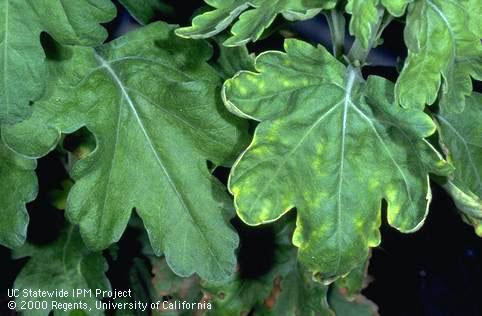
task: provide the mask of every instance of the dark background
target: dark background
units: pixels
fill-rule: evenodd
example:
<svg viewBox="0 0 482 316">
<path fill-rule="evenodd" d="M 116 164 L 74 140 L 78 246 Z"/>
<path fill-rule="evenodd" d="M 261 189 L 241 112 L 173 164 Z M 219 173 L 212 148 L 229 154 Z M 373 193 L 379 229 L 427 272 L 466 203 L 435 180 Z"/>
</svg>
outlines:
<svg viewBox="0 0 482 316">
<path fill-rule="evenodd" d="M 382 244 L 373 250 L 369 271 L 373 280 L 364 291 L 365 295 L 376 303 L 382 316 L 420 315 L 433 316 L 461 316 L 482 315 L 482 241 L 467 224 L 463 223 L 452 201 L 441 188 L 432 184 L 433 199 L 425 225 L 418 232 L 411 234 L 401 234 L 384 222 L 382 226 Z M 40 190 L 38 198 L 28 205 L 31 221 L 28 233 L 29 242 L 44 244 L 55 240 L 64 224 L 63 214 L 52 206 L 49 199 L 49 192 L 60 188 L 59 183 L 68 177 L 63 168 L 60 154 L 55 152 L 40 160 L 37 171 Z M 241 267 L 247 277 L 255 277 L 269 270 L 272 258 L 273 232 L 270 227 L 256 228 L 247 227 L 238 220 L 233 220 L 241 236 L 241 247 L 239 257 Z M 398 74 L 397 67 L 407 54 L 403 41 L 403 24 L 395 21 L 384 31 L 384 44 L 371 53 L 369 60 L 371 65 L 364 69 L 364 75 L 376 74 L 395 81 Z M 282 34 L 320 43 L 331 49 L 329 30 L 323 15 L 311 20 L 289 24 L 278 18 L 275 24 Z M 126 286 L 128 270 L 134 256 L 139 253 L 141 247 L 132 236 L 135 232 L 127 231 L 121 241 L 118 264 L 111 268 L 108 273 L 113 285 L 119 288 Z M 7 288 L 12 288 L 15 277 L 27 260 L 11 260 L 9 250 L 0 246 L 0 315 L 11 315 L 5 308 Z M 174 24 L 187 25 L 193 13 L 202 6 L 202 1 L 165 1 L 176 6 L 175 14 L 159 13 L 158 18 Z M 136 26 L 135 21 L 118 5 L 119 15 L 114 21 L 106 25 L 110 32 L 110 40 Z M 249 50 L 256 53 L 269 49 L 282 49 L 283 36 L 276 32 L 269 37 L 249 45 Z M 224 183 L 229 170 L 219 168 L 215 173 Z M 75 147 L 76 137 L 66 139 L 66 147 Z M 346 42 L 349 48 L 351 40 L 347 37 Z"/>
</svg>

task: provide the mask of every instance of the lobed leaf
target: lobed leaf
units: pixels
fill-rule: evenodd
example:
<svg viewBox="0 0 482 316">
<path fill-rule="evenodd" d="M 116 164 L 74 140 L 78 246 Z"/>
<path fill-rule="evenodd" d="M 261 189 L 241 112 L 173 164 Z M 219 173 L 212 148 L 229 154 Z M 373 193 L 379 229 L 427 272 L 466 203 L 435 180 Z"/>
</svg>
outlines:
<svg viewBox="0 0 482 316">
<path fill-rule="evenodd" d="M 110 21 L 115 15 L 115 6 L 108 0 L 98 0 L 95 4 L 88 0 L 1 0 L 0 5 L 0 62 L 3 66 L 0 69 L 1 84 L 0 91 L 0 123 L 14 123 L 26 118 L 30 112 L 29 103 L 38 100 L 44 91 L 47 74 L 45 62 L 45 55 L 40 40 L 40 32 L 47 32 L 57 41 L 63 44 L 92 46 L 100 44 L 107 36 L 107 32 L 99 23 Z"/>
<path fill-rule="evenodd" d="M 346 11 L 352 15 L 349 26 L 350 33 L 360 39 L 363 47 L 368 48 L 373 36 L 373 27 L 379 19 L 379 13 L 377 7 L 379 0 L 349 0 L 346 6 Z"/>
<path fill-rule="evenodd" d="M 471 94 L 472 90 L 471 77 L 478 80 L 482 79 L 482 49 L 480 41 L 481 35 L 480 29 L 473 26 L 474 21 L 480 21 L 480 0 L 475 1 L 437 0 L 420 0 L 413 3 L 409 6 L 404 37 L 409 52 L 403 69 L 398 79 L 396 86 L 397 101 L 404 107 L 411 108 L 423 109 L 426 104 L 431 105 L 436 101 L 441 86 L 440 97 L 440 107 L 453 111 L 462 111 L 465 104 L 465 97 Z"/>
<path fill-rule="evenodd" d="M 0 194 L 0 216 L 2 219 L 0 222 L 0 244 L 10 248 L 14 248 L 22 245 L 25 241 L 27 233 L 27 227 L 29 219 L 25 204 L 33 200 L 37 194 L 37 181 L 34 169 L 37 166 L 35 160 L 23 157 L 8 148 L 0 140 L 0 190 L 3 194 Z"/>
<path fill-rule="evenodd" d="M 289 20 L 302 20 L 310 18 L 317 14 L 322 9 L 326 9 L 334 7 L 337 1 L 332 0 L 206 0 L 204 1 L 214 9 L 194 18 L 190 27 L 184 27 L 176 30 L 176 34 L 183 37 L 196 38 L 207 38 L 218 34 L 230 26 L 233 21 L 239 16 L 239 20 L 235 22 L 231 30 L 232 36 L 225 41 L 223 45 L 230 46 L 237 46 L 245 44 L 249 42 L 258 40 L 266 28 L 272 24 L 277 15 L 282 14 Z"/>
<path fill-rule="evenodd" d="M 287 40 L 285 44 L 286 53 L 272 51 L 260 55 L 256 61 L 257 73 L 242 72 L 226 82 L 223 92 L 226 106 L 235 114 L 260 121 L 251 144 L 234 165 L 229 180 L 229 188 L 234 196 L 238 215 L 249 225 L 258 225 L 275 221 L 296 206 L 298 211 L 297 227 L 292 242 L 298 247 L 300 261 L 327 283 L 349 272 L 366 260 L 369 248 L 380 244 L 379 232 L 381 199 L 385 199 L 388 205 L 387 214 L 389 224 L 403 232 L 417 231 L 425 219 L 430 201 L 429 172 L 448 174 L 452 169 L 424 139 L 435 131 L 434 122 L 421 111 L 401 109 L 393 104 L 392 85 L 381 77 L 370 77 L 366 84 L 354 69 L 346 68 L 322 47 L 315 48 L 301 41 Z"/>
<path fill-rule="evenodd" d="M 211 54 L 209 47 L 203 42 L 188 41 L 175 37 L 172 26 L 159 22 L 145 27 L 96 49 L 77 47 L 60 48 L 60 60 L 51 60 L 51 67 L 56 75 L 56 81 L 44 99 L 36 104 L 31 118 L 6 130 L 5 140 L 13 147 L 30 157 L 41 157 L 54 148 L 62 133 L 71 133 L 84 126 L 94 134 L 98 145 L 93 152 L 74 165 L 71 175 L 76 182 L 69 193 L 66 211 L 70 220 L 79 225 L 85 242 L 91 249 L 100 250 L 119 240 L 134 208 L 142 219 L 156 254 L 164 253 L 171 268 L 182 277 L 196 272 L 205 279 L 224 279 L 233 272 L 235 265 L 234 249 L 238 246 L 238 238 L 227 222 L 227 216 L 223 212 L 231 203 L 222 185 L 207 170 L 207 159 L 218 165 L 228 165 L 246 141 L 243 124 L 224 109 L 218 96 L 221 80 L 214 70 L 205 62 Z"/>
<path fill-rule="evenodd" d="M 103 311 L 95 308 L 96 301 L 101 298 L 95 296 L 95 289 L 105 291 L 110 290 L 110 284 L 105 274 L 107 270 L 107 264 L 102 254 L 89 252 L 85 247 L 77 230 L 72 227 L 67 231 L 63 232 L 59 239 L 51 244 L 43 246 L 35 246 L 28 244 L 14 252 L 15 259 L 31 257 L 15 280 L 14 288 L 21 290 L 44 291 L 53 292 L 61 289 L 69 293 L 64 297 L 48 297 L 22 296 L 17 299 L 28 302 L 47 302 L 48 309 L 26 309 L 21 311 L 22 315 L 31 316 L 49 315 L 50 311 L 55 315 L 71 315 L 72 307 L 64 309 L 55 308 L 52 304 L 54 301 L 61 304 L 72 304 L 81 301 L 87 304 L 88 308 L 82 310 L 89 315 L 104 315 Z M 92 296 L 85 295 L 80 299 L 73 296 L 72 292 L 80 289 L 92 291 Z M 17 307 L 21 306 L 18 301 Z"/>
<path fill-rule="evenodd" d="M 482 95 L 474 92 L 467 100 L 464 110 L 460 113 L 455 113 L 442 109 L 436 116 L 438 123 L 439 137 L 440 143 L 447 155 L 449 160 L 455 167 L 455 171 L 444 185 L 445 188 L 454 200 L 458 208 L 467 216 L 467 220 L 475 226 L 477 234 L 482 236 L 482 135 Z"/>
</svg>

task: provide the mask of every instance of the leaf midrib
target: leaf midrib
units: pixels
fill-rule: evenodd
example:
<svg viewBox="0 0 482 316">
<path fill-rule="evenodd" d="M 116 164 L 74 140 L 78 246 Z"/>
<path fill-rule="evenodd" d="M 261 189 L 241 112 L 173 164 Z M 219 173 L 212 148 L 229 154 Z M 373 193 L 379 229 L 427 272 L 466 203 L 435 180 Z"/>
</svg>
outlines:
<svg viewBox="0 0 482 316">
<path fill-rule="evenodd" d="M 150 149 L 153 153 L 158 164 L 166 177 L 170 187 L 171 187 L 182 206 L 189 216 L 194 226 L 208 246 L 207 248 L 212 256 L 213 260 L 221 271 L 225 271 L 218 260 L 218 259 L 212 248 L 212 244 L 209 238 L 205 237 L 205 232 L 200 229 L 197 225 L 191 210 L 187 205 L 184 197 L 178 189 L 173 179 L 156 150 L 151 140 L 151 138 L 138 114 L 137 110 L 132 100 L 126 90 L 123 83 L 109 64 L 103 57 L 96 53 L 95 52 L 95 57 L 100 64 L 108 73 L 120 91 L 121 95 L 125 98 L 128 106 L 132 112 L 148 144 Z"/>
</svg>

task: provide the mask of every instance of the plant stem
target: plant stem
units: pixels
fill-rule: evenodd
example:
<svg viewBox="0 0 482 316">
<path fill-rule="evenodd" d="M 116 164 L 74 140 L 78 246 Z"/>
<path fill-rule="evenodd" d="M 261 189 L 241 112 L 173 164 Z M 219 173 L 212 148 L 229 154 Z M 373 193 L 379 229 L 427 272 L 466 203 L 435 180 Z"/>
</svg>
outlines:
<svg viewBox="0 0 482 316">
<path fill-rule="evenodd" d="M 329 11 L 329 14 L 325 14 L 329 25 L 331 38 L 333 45 L 333 54 L 338 60 L 342 57 L 344 53 L 345 29 L 345 19 L 342 12 L 336 8 Z"/>
</svg>

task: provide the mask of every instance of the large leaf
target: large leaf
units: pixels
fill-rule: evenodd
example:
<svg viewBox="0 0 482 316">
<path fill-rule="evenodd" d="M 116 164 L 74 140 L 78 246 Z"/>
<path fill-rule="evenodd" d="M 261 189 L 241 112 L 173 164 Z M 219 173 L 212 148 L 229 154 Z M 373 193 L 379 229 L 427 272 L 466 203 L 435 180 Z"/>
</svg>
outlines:
<svg viewBox="0 0 482 316">
<path fill-rule="evenodd" d="M 72 227 L 67 231 L 56 241 L 50 245 L 38 246 L 27 244 L 14 253 L 15 258 L 31 257 L 15 280 L 14 288 L 19 289 L 21 294 L 23 290 L 44 291 L 53 294 L 45 297 L 20 295 L 16 300 L 37 303 L 47 302 L 47 309 L 30 309 L 22 310 L 22 315 L 31 316 L 49 315 L 50 310 L 54 310 L 54 315 L 71 315 L 72 310 L 83 310 L 89 315 L 104 315 L 103 311 L 96 308 L 96 301 L 102 299 L 103 295 L 96 297 L 96 290 L 106 291 L 110 289 L 110 284 L 105 275 L 107 264 L 101 253 L 91 253 L 86 249 L 78 232 Z M 73 297 L 72 292 L 79 290 L 91 290 L 92 295 L 85 294 L 79 297 Z M 69 292 L 67 296 L 62 297 L 55 294 L 56 289 Z M 73 305 L 83 301 L 85 306 Z M 69 308 L 65 304 L 72 304 Z M 17 307 L 21 306 L 19 301 Z"/>
<path fill-rule="evenodd" d="M 68 196 L 67 211 L 70 221 L 80 224 L 82 236 L 89 247 L 96 250 L 103 249 L 120 238 L 135 207 L 145 225 L 155 252 L 159 254 L 163 251 L 171 268 L 178 274 L 186 276 L 196 272 L 206 279 L 223 279 L 233 272 L 235 264 L 234 250 L 239 242 L 237 236 L 227 223 L 222 211 L 230 202 L 222 185 L 207 171 L 207 159 L 218 165 L 229 164 L 245 141 L 240 123 L 225 111 L 219 96 L 221 81 L 214 70 L 205 62 L 212 53 L 205 42 L 184 40 L 175 36 L 172 27 L 162 23 L 154 23 L 97 49 L 83 48 L 64 48 L 62 61 L 51 61 L 57 80 L 43 101 L 36 104 L 32 118 L 6 130 L 6 142 L 28 156 L 40 157 L 55 147 L 61 132 L 70 133 L 85 125 L 96 137 L 97 147 L 91 154 L 77 162 L 71 173 L 76 182 Z"/>
<path fill-rule="evenodd" d="M 107 22 L 115 16 L 115 6 L 108 0 L 99 0 L 94 3 L 89 0 L 0 0 L 0 65 L 1 86 L 0 91 L 0 123 L 11 123 L 16 122 L 28 116 L 30 110 L 29 103 L 38 99 L 43 92 L 47 74 L 44 61 L 45 57 L 40 41 L 40 32 L 47 32 L 56 40 L 64 44 L 86 45 L 91 46 L 99 44 L 107 37 L 107 31 L 98 23 Z"/>
<path fill-rule="evenodd" d="M 233 26 L 231 30 L 232 36 L 223 43 L 227 46 L 238 46 L 251 41 L 255 41 L 259 39 L 265 29 L 269 27 L 278 14 L 283 14 L 287 19 L 294 20 L 306 19 L 312 17 L 322 9 L 332 8 L 337 2 L 333 0 L 205 0 L 213 9 L 194 18 L 191 27 L 186 27 L 178 29 L 176 33 L 182 37 L 199 38 L 206 38 L 211 37 L 223 31 L 239 16 L 239 20 Z"/>
<path fill-rule="evenodd" d="M 430 105 L 435 103 L 441 85 L 440 106 L 453 111 L 461 111 L 465 103 L 465 97 L 471 93 L 472 89 L 471 77 L 480 80 L 482 76 L 482 48 L 480 42 L 480 28 L 476 29 L 473 25 L 474 21 L 480 21 L 480 11 L 482 6 L 480 0 L 473 1 L 441 0 L 418 0 L 409 6 L 404 37 L 408 50 L 408 56 L 396 85 L 396 91 L 397 99 L 401 105 L 405 107 L 422 109 L 426 104 Z"/>
<path fill-rule="evenodd" d="M 0 192 L 4 192 L 0 196 L 0 244 L 12 248 L 17 247 L 23 244 L 26 238 L 28 220 L 29 220 L 27 211 L 25 207 L 25 203 L 32 201 L 35 197 L 37 193 L 37 182 L 34 170 L 36 166 L 35 160 L 26 158 L 19 155 L 9 149 L 0 141 Z"/>
<path fill-rule="evenodd" d="M 368 254 L 368 248 L 380 244 L 379 232 L 381 199 L 387 200 L 388 223 L 403 232 L 410 232 L 419 228 L 425 219 L 431 195 L 427 172 L 447 173 L 452 169 L 424 139 L 436 130 L 433 121 L 423 112 L 403 109 L 393 104 L 393 86 L 383 78 L 371 77 L 366 85 L 354 69 L 347 69 L 322 47 L 315 48 L 301 41 L 287 40 L 285 45 L 286 52 L 267 52 L 257 57 L 256 66 L 258 73 L 242 72 L 225 83 L 224 93 L 226 105 L 233 113 L 260 121 L 252 143 L 234 165 L 230 176 L 229 187 L 234 196 L 237 213 L 247 224 L 256 225 L 275 221 L 292 208 L 297 207 L 298 220 L 293 242 L 299 249 L 300 260 L 327 283 L 363 263 Z"/>
<path fill-rule="evenodd" d="M 455 171 L 444 185 L 447 190 L 454 200 L 458 208 L 467 216 L 469 221 L 476 227 L 476 231 L 478 235 L 482 236 L 482 126 L 482 94 L 474 93 L 471 97 L 467 98 L 466 106 L 463 112 L 459 113 L 452 113 L 442 110 L 436 117 L 438 122 L 440 143 L 447 155 L 449 160 L 455 167 Z"/>
</svg>

